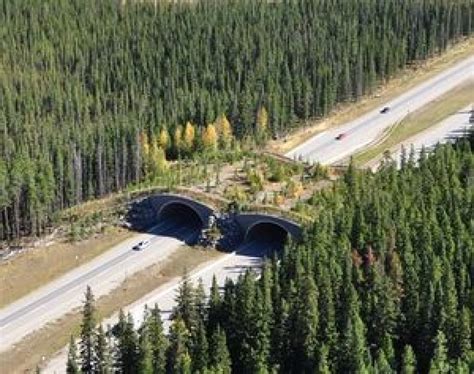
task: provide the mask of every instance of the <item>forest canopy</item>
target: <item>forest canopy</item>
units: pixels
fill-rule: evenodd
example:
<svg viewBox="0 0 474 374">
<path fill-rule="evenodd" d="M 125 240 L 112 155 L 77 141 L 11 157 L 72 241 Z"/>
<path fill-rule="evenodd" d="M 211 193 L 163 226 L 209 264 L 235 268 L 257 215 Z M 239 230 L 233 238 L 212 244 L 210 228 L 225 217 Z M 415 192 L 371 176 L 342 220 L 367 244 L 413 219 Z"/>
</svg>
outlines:
<svg viewBox="0 0 474 374">
<path fill-rule="evenodd" d="M 54 212 L 91 198 L 122 189 L 147 177 L 148 149 L 159 166 L 164 158 L 189 157 L 194 153 L 229 147 L 237 140 L 256 135 L 257 139 L 269 134 L 278 136 L 290 130 L 298 121 L 326 115 L 336 103 L 358 99 L 407 65 L 444 51 L 452 43 L 473 31 L 474 5 L 471 0 L 400 0 L 298 0 L 275 2 L 250 0 L 179 2 L 146 2 L 102 0 L 0 0 L 0 240 L 13 239 L 25 234 L 40 234 Z"/>
<path fill-rule="evenodd" d="M 155 372 L 184 373 L 468 373 L 474 372 L 473 329 L 474 293 L 473 287 L 474 249 L 473 245 L 474 163 L 473 142 L 464 142 L 440 147 L 428 159 L 423 153 L 418 168 L 413 158 L 405 157 L 401 171 L 389 162 L 377 173 L 350 168 L 331 190 L 318 191 L 312 198 L 313 209 L 319 212 L 314 224 L 308 225 L 304 241 L 288 245 L 282 256 L 276 256 L 264 266 L 260 278 L 248 271 L 235 282 L 228 280 L 222 290 L 217 283 L 213 284 L 206 299 L 202 285 L 194 286 L 186 277 L 178 292 L 169 335 L 164 333 L 158 308 L 146 311 L 144 324 L 134 331 L 134 320 L 122 314 L 107 350 L 111 361 L 99 359 L 91 365 L 114 365 L 121 373 L 138 372 L 149 362 Z M 90 363 L 86 356 L 71 356 L 67 366 Z"/>
</svg>

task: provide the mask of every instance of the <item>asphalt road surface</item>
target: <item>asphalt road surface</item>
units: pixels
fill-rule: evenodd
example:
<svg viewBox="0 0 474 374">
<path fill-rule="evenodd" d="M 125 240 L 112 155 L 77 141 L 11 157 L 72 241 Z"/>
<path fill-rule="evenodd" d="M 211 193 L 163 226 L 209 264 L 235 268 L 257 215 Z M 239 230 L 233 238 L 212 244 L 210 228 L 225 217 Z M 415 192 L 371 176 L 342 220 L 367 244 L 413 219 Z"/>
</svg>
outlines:
<svg viewBox="0 0 474 374">
<path fill-rule="evenodd" d="M 317 162 L 328 165 L 346 158 L 380 137 L 386 128 L 401 120 L 409 113 L 418 109 L 466 81 L 474 78 L 474 55 L 444 71 L 435 77 L 412 89 L 395 99 L 382 105 L 378 108 L 357 119 L 339 127 L 333 128 L 316 135 L 310 139 L 289 152 L 285 156 L 292 158 L 302 159 L 309 162 Z M 379 113 L 383 107 L 390 107 L 389 111 L 385 113 Z M 337 140 L 338 134 L 344 134 L 343 139 Z"/>
<path fill-rule="evenodd" d="M 128 277 L 134 273 L 147 267 L 156 262 L 164 260 L 184 243 L 175 237 L 190 237 L 197 234 L 197 231 L 189 231 L 189 227 L 180 227 L 172 222 L 165 222 L 151 229 L 148 233 L 138 235 L 121 243 L 95 259 L 77 268 L 0 310 L 0 352 L 4 351 L 27 335 L 42 327 L 47 323 L 55 320 L 82 304 L 87 285 L 92 285 L 95 297 L 106 294 L 116 287 Z M 140 241 L 147 239 L 150 241 L 150 246 L 140 251 L 135 251 L 131 248 Z"/>
<path fill-rule="evenodd" d="M 273 250 L 277 245 L 276 243 L 255 241 L 244 244 L 235 252 L 227 254 L 190 274 L 190 278 L 196 285 L 200 278 L 207 293 L 212 283 L 213 275 L 215 275 L 219 285 L 223 286 L 227 278 L 235 280 L 242 274 L 249 269 L 251 269 L 258 273 L 264 257 L 270 257 Z M 135 322 L 136 326 L 140 324 L 142 320 L 145 305 L 153 306 L 157 303 L 161 310 L 165 328 L 169 326 L 169 318 L 172 310 L 175 304 L 175 297 L 181 281 L 180 279 L 175 279 L 162 286 L 128 307 L 124 309 L 125 313 L 130 312 Z M 67 359 L 67 348 L 64 348 L 43 368 L 42 373 L 64 373 Z M 112 325 L 117 322 L 119 316 L 115 315 L 104 322 L 104 325 Z"/>
<path fill-rule="evenodd" d="M 402 142 L 402 143 L 391 149 L 391 157 L 399 166 L 400 164 L 403 146 L 405 150 L 407 158 L 413 148 L 416 157 L 417 159 L 423 147 L 429 152 L 434 146 L 452 141 L 460 137 L 464 136 L 473 125 L 469 123 L 471 105 L 461 110 L 450 116 L 441 122 L 418 134 Z M 380 163 L 380 157 L 369 164 L 373 169 L 377 169 Z"/>
</svg>

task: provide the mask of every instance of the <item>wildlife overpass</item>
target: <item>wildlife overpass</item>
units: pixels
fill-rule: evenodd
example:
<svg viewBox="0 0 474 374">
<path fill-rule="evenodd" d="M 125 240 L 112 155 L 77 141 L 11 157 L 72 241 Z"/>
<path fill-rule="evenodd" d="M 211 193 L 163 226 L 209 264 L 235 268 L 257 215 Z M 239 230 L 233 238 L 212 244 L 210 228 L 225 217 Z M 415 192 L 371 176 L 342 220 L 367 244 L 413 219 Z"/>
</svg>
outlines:
<svg viewBox="0 0 474 374">
<path fill-rule="evenodd" d="M 288 236 L 296 240 L 301 238 L 302 230 L 300 225 L 290 219 L 270 214 L 254 212 L 250 213 L 237 213 L 231 217 L 237 224 L 241 233 L 242 242 L 255 241 L 264 241 L 285 242 Z M 158 221 L 170 219 L 174 220 L 185 225 L 197 226 L 201 228 L 206 228 L 213 219 L 212 217 L 220 217 L 219 212 L 213 207 L 197 200 L 186 196 L 166 193 L 153 196 L 150 201 L 155 212 Z"/>
</svg>

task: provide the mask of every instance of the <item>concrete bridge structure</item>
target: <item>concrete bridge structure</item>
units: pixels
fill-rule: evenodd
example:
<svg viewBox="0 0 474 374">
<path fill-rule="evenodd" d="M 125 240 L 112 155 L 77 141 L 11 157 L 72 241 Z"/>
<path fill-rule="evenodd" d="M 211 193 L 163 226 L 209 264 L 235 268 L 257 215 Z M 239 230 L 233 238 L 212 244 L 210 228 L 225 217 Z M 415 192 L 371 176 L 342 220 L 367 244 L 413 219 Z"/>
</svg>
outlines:
<svg viewBox="0 0 474 374">
<path fill-rule="evenodd" d="M 244 242 L 252 240 L 262 240 L 279 241 L 284 242 L 288 235 L 297 240 L 300 239 L 302 231 L 300 225 L 293 221 L 286 218 L 274 215 L 254 212 L 250 213 L 239 213 L 234 216 L 235 221 L 238 225 L 241 231 L 241 236 Z M 184 224 L 196 225 L 201 228 L 206 227 L 211 216 L 216 216 L 218 212 L 215 208 L 190 197 L 176 194 L 167 193 L 153 196 L 150 198 L 150 202 L 156 214 L 157 220 L 161 220 L 167 218 L 172 218 L 180 221 Z"/>
<path fill-rule="evenodd" d="M 166 194 L 161 194 L 150 197 L 150 203 L 155 211 L 158 220 L 162 219 L 165 217 L 170 217 L 175 218 L 181 221 L 187 222 L 199 225 L 200 227 L 207 225 L 211 216 L 215 215 L 216 212 L 214 208 L 196 200 L 182 195 L 168 193 Z"/>
<path fill-rule="evenodd" d="M 302 231 L 300 225 L 288 219 L 274 215 L 258 213 L 241 213 L 236 215 L 235 219 L 241 229 L 243 237 L 243 241 L 258 240 L 284 241 L 288 235 L 297 240 L 301 238 Z"/>
</svg>

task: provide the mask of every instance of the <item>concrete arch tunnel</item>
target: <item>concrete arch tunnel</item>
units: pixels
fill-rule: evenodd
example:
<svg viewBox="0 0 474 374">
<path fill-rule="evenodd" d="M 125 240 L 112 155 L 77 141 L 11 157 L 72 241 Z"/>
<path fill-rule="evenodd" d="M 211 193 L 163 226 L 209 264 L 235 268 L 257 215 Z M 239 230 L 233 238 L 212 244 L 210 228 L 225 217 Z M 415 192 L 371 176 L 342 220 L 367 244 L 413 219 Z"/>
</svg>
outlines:
<svg viewBox="0 0 474 374">
<path fill-rule="evenodd" d="M 243 213 L 236 216 L 236 220 L 241 228 L 243 237 L 243 242 L 256 241 L 262 241 L 279 243 L 283 244 L 289 236 L 298 241 L 301 237 L 302 233 L 301 227 L 297 223 L 285 218 L 267 214 L 251 213 Z"/>
<path fill-rule="evenodd" d="M 190 198 L 184 196 L 172 194 L 162 194 L 153 197 L 152 203 L 158 221 L 168 220 L 172 220 L 177 223 L 198 228 L 200 229 L 208 224 L 209 217 L 215 214 L 215 212 L 213 208 Z"/>
</svg>

